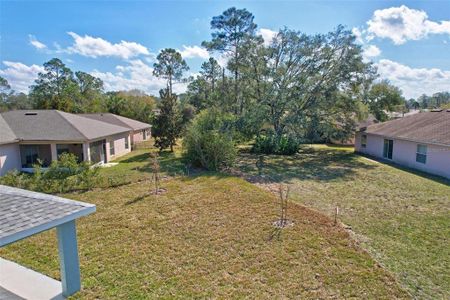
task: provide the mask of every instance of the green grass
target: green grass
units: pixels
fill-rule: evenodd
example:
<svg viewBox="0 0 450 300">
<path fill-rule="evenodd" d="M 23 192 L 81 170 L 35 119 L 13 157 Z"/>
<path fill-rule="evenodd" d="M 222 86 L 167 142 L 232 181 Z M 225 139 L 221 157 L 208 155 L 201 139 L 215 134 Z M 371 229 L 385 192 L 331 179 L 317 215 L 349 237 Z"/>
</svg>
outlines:
<svg viewBox="0 0 450 300">
<path fill-rule="evenodd" d="M 406 292 L 400 288 L 395 279 L 372 259 L 369 254 L 360 248 L 342 227 L 333 225 L 332 220 L 324 215 L 291 202 L 288 215 L 295 225 L 280 231 L 275 230 L 271 223 L 276 220 L 279 208 L 276 197 L 239 178 L 213 173 L 206 173 L 191 177 L 178 176 L 165 178 L 162 185 L 168 191 L 160 196 L 149 195 L 150 182 L 141 180 L 149 177 L 147 159 L 149 149 L 138 151 L 121 159 L 118 166 L 102 170 L 112 176 L 119 174 L 132 178 L 133 183 L 113 188 L 63 195 L 69 198 L 95 203 L 98 212 L 78 221 L 78 237 L 83 290 L 73 298 L 86 299 L 122 299 L 249 298 L 253 299 L 312 298 L 367 298 L 371 299 L 408 298 Z M 56 239 L 52 230 L 0 249 L 0 255 L 55 278 L 59 278 Z M 184 168 L 178 154 L 167 154 L 164 170 L 166 174 L 178 172 Z"/>
<path fill-rule="evenodd" d="M 339 219 L 353 230 L 355 237 L 361 244 L 375 259 L 393 273 L 403 286 L 416 298 L 428 299 L 433 298 L 450 299 L 450 182 L 440 178 L 386 164 L 379 163 L 353 153 L 353 148 L 341 147 L 314 146 L 313 148 L 307 147 L 294 157 L 266 156 L 262 174 L 276 182 L 285 182 L 291 185 L 291 199 L 333 217 L 336 206 L 339 206 Z M 244 153 L 240 157 L 239 168 L 247 174 L 259 174 L 256 166 L 257 156 Z"/>
</svg>

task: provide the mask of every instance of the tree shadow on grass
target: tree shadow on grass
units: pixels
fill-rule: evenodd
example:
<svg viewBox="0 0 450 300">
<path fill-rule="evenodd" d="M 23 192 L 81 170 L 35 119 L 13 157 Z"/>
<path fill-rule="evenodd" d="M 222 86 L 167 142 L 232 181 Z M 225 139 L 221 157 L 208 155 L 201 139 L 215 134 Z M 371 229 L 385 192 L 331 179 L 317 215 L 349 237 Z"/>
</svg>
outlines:
<svg viewBox="0 0 450 300">
<path fill-rule="evenodd" d="M 377 168 L 377 166 L 360 161 L 357 155 L 352 152 L 333 149 L 323 149 L 305 148 L 300 150 L 297 154 L 292 156 L 272 155 L 264 155 L 264 162 L 260 168 L 256 167 L 259 155 L 255 154 L 243 153 L 239 156 L 238 163 L 239 168 L 245 173 L 253 175 L 262 174 L 269 177 L 273 181 L 279 182 L 288 181 L 292 179 L 320 181 L 331 181 L 340 179 L 349 180 L 358 173 L 357 171 L 363 169 L 368 170 Z"/>
<path fill-rule="evenodd" d="M 139 196 L 126 202 L 125 203 L 126 206 L 134 204 L 143 200 L 149 196 L 151 196 L 147 193 L 143 195 L 141 195 Z"/>
</svg>

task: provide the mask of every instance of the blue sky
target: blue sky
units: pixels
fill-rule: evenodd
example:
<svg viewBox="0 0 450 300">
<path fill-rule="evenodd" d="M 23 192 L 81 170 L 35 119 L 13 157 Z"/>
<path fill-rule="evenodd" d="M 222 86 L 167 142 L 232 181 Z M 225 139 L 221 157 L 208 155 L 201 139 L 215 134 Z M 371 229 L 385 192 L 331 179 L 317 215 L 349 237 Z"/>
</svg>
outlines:
<svg viewBox="0 0 450 300">
<path fill-rule="evenodd" d="M 311 34 L 331 31 L 340 23 L 354 31 L 365 50 L 365 58 L 374 62 L 378 68 L 380 76 L 399 86 L 407 97 L 416 97 L 423 93 L 431 94 L 443 90 L 450 91 L 450 1 L 226 1 L 48 1 L 0 1 L 0 76 L 6 77 L 16 91 L 27 91 L 44 63 L 54 57 L 59 57 L 73 70 L 81 70 L 102 78 L 108 90 L 138 88 L 154 94 L 165 84 L 151 75 L 155 55 L 161 48 L 170 47 L 180 50 L 191 68 L 190 74 L 196 73 L 201 63 L 208 57 L 208 53 L 200 47 L 202 41 L 210 39 L 210 19 L 232 6 L 246 8 L 255 15 L 255 21 L 264 37 L 269 38 L 273 32 L 284 26 Z M 177 88 L 179 92 L 185 90 L 185 85 L 179 84 Z"/>
</svg>

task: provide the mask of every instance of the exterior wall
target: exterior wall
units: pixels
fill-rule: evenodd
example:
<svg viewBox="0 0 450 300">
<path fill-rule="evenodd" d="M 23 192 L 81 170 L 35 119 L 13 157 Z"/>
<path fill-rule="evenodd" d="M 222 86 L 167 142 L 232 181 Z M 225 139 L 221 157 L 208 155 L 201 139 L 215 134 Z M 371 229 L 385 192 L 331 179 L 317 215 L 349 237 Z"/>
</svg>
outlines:
<svg viewBox="0 0 450 300">
<path fill-rule="evenodd" d="M 106 156 L 107 162 L 129 153 L 131 150 L 131 144 L 130 135 L 128 132 L 124 133 L 108 137 L 106 140 Z M 114 142 L 114 155 L 110 155 L 110 144 Z M 125 142 L 126 138 L 128 141 L 128 149 L 125 148 Z"/>
<path fill-rule="evenodd" d="M 380 136 L 365 134 L 367 135 L 367 139 L 366 148 L 362 148 L 361 145 L 361 136 L 366 133 L 362 133 L 358 132 L 355 137 L 355 151 L 381 158 L 383 158 L 383 154 L 384 138 Z M 394 153 L 395 151 L 395 140 L 394 142 Z"/>
<path fill-rule="evenodd" d="M 6 144 L 0 145 L 0 176 L 1 176 L 5 175 L 8 171 L 15 170 L 13 169 L 20 170 L 21 168 L 21 159 L 20 155 L 19 144 L 17 143 L 13 143 L 11 144 Z"/>
<path fill-rule="evenodd" d="M 396 139 L 394 139 L 392 162 L 411 168 L 420 170 L 429 173 L 445 177 L 450 179 L 450 147 L 439 146 L 427 144 L 427 156 L 425 164 L 416 162 L 416 157 L 417 145 L 420 143 Z M 368 134 L 367 134 L 367 144 L 366 148 L 361 148 L 361 135 L 365 133 L 357 133 L 356 138 L 355 151 L 378 157 L 383 159 L 383 155 L 384 137 Z"/>
<path fill-rule="evenodd" d="M 132 135 L 132 142 L 133 144 L 138 143 L 140 142 L 149 140 L 151 137 L 151 132 L 150 128 L 146 129 L 137 131 L 134 131 Z M 146 131 L 147 132 L 146 139 L 144 139 L 144 131 Z"/>
</svg>

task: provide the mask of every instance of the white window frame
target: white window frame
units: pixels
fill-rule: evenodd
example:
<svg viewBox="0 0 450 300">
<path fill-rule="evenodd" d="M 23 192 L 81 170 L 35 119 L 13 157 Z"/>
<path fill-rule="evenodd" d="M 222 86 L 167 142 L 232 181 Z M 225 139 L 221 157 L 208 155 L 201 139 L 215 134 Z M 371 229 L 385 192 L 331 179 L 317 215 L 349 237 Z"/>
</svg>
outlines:
<svg viewBox="0 0 450 300">
<path fill-rule="evenodd" d="M 114 142 L 116 141 L 113 140 L 111 141 L 110 142 L 109 148 L 110 156 L 114 156 L 115 154 L 115 146 Z"/>
<path fill-rule="evenodd" d="M 423 164 L 426 164 L 427 160 L 427 145 L 423 144 L 417 144 L 416 149 L 416 162 Z M 418 158 L 421 157 L 423 158 L 423 161 Z M 422 150 L 421 148 L 422 146 Z"/>
<path fill-rule="evenodd" d="M 367 136 L 368 135 L 365 134 L 361 135 L 361 146 L 362 148 L 366 148 L 367 146 Z"/>
</svg>

